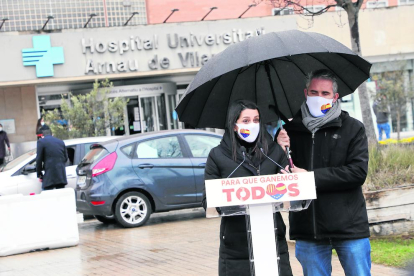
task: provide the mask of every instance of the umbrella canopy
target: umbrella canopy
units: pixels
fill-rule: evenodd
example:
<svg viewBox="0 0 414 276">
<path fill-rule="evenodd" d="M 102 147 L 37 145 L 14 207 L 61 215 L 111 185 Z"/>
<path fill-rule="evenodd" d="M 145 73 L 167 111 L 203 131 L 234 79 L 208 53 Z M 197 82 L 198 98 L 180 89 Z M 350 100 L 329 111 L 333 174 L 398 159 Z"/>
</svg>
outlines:
<svg viewBox="0 0 414 276">
<path fill-rule="evenodd" d="M 188 123 L 192 126 L 201 128 L 205 127 L 224 128 L 229 105 L 233 102 L 240 99 L 250 100 L 258 104 L 264 122 L 277 121 L 279 113 L 283 119 L 292 118 L 299 109 L 304 100 L 305 76 L 312 71 L 320 69 L 327 69 L 335 73 L 338 78 L 338 83 L 340 98 L 354 92 L 358 86 L 368 78 L 371 64 L 334 39 L 321 34 L 294 30 L 289 31 L 276 32 L 254 37 L 233 45 L 213 57 L 202 67 L 188 87 L 184 96 L 176 108 L 180 121 Z"/>
</svg>

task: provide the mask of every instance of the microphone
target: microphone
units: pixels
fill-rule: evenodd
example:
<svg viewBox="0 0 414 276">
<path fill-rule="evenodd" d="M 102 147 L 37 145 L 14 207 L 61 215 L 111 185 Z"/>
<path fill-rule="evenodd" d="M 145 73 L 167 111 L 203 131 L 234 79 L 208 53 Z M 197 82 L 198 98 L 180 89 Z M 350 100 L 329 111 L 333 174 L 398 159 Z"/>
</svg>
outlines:
<svg viewBox="0 0 414 276">
<path fill-rule="evenodd" d="M 280 168 L 282 168 L 280 169 L 286 172 L 289 173 L 291 172 L 286 171 L 282 166 L 275 161 L 265 154 L 263 148 L 262 149 L 262 145 L 258 140 L 256 144 L 258 146 L 264 156 L 268 158 L 270 160 Z"/>
<path fill-rule="evenodd" d="M 241 146 L 240 149 L 242 153 L 243 157 L 243 160 L 242 161 L 233 171 L 227 178 L 230 178 L 233 174 L 245 161 L 245 156 L 246 148 L 243 146 Z"/>
</svg>

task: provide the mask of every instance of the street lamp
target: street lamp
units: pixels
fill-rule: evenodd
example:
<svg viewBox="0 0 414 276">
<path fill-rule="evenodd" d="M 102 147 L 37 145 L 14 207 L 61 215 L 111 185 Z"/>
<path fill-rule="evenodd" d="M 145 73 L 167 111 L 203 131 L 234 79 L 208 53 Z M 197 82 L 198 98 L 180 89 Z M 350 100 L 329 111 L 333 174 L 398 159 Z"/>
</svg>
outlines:
<svg viewBox="0 0 414 276">
<path fill-rule="evenodd" d="M 251 8 L 256 6 L 256 4 L 252 4 L 248 6 L 248 8 L 237 18 L 240 18 Z"/>
<path fill-rule="evenodd" d="M 10 20 L 7 18 L 2 18 L 2 22 L 0 26 L 0 31 L 2 27 L 4 25 L 5 21 Z"/>
<path fill-rule="evenodd" d="M 48 17 L 47 15 L 47 20 L 44 25 L 43 24 L 42 31 L 43 31 L 48 23 L 51 19 L 54 19 L 54 17 L 50 15 Z"/>
<path fill-rule="evenodd" d="M 201 19 L 201 21 L 205 21 L 203 20 L 215 9 L 217 9 L 217 7 L 211 7 L 209 12 Z"/>
<path fill-rule="evenodd" d="M 134 16 L 135 15 L 139 14 L 139 12 L 132 12 L 132 14 L 129 19 L 128 19 L 124 25 L 125 27 L 128 23 Z"/>
<path fill-rule="evenodd" d="M 90 16 L 88 20 L 84 26 L 85 29 L 93 17 L 97 16 L 97 14 L 93 13 L 88 16 Z"/>
<path fill-rule="evenodd" d="M 171 14 L 165 19 L 163 23 L 167 23 L 165 22 L 170 18 L 173 13 L 179 11 L 179 9 L 172 9 L 171 12 Z"/>
</svg>

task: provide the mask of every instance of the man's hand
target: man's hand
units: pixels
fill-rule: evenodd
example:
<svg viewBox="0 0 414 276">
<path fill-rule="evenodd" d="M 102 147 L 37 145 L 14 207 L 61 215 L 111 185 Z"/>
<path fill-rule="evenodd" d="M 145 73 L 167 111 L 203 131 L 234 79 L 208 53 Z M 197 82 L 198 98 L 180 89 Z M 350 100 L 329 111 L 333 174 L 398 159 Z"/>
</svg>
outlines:
<svg viewBox="0 0 414 276">
<path fill-rule="evenodd" d="M 293 173 L 301 173 L 308 172 L 304 169 L 299 168 L 295 166 L 291 168 L 290 167 L 290 171 Z M 289 167 L 288 164 L 285 168 L 285 170 L 280 171 L 284 174 L 288 174 L 287 170 L 288 171 L 289 171 Z"/>
<path fill-rule="evenodd" d="M 282 129 L 279 133 L 277 137 L 277 142 L 282 148 L 286 153 L 286 146 L 289 147 L 290 147 L 290 139 L 286 131 L 287 130 Z"/>
</svg>

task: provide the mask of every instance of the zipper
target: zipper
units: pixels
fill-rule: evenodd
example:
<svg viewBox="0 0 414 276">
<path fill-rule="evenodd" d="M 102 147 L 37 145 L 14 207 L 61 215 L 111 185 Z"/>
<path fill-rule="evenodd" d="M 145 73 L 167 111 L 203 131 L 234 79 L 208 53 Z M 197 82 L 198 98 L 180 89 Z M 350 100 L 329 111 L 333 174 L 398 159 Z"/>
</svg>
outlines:
<svg viewBox="0 0 414 276">
<path fill-rule="evenodd" d="M 260 175 L 260 165 L 259 163 L 259 168 L 258 168 L 253 165 L 254 164 L 248 163 L 249 165 L 255 169 L 256 169 L 257 175 Z"/>
<path fill-rule="evenodd" d="M 315 132 L 317 131 L 312 131 L 312 139 L 311 156 L 311 163 L 310 170 L 313 171 L 313 166 L 314 166 L 313 162 L 314 158 L 314 148 L 315 142 L 314 140 L 315 136 Z M 315 204 L 313 201 L 312 210 L 313 222 L 314 238 L 317 239 L 316 224 Z"/>
</svg>

